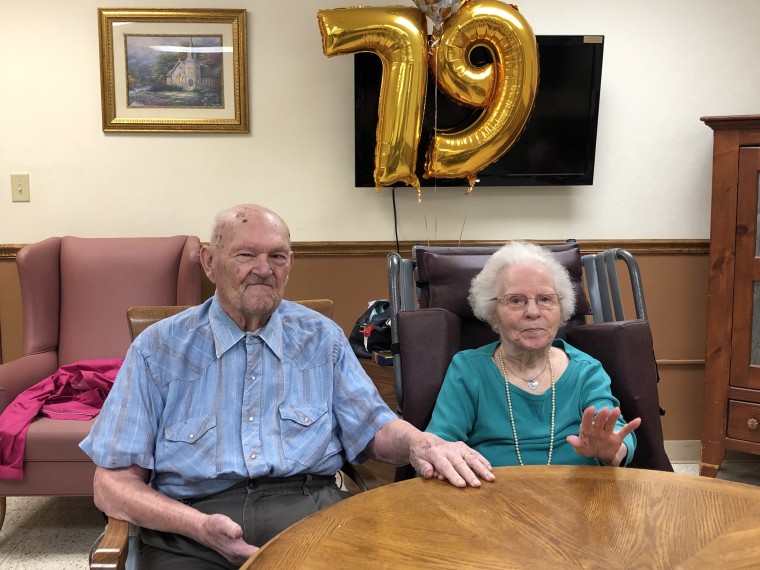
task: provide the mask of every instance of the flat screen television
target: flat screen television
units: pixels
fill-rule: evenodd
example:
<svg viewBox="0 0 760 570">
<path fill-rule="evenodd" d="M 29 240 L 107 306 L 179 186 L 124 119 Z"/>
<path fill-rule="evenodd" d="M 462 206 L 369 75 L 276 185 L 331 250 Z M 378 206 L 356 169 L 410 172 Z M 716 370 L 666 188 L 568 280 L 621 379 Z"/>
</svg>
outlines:
<svg viewBox="0 0 760 570">
<path fill-rule="evenodd" d="M 537 36 L 539 59 L 539 84 L 532 113 L 519 139 L 501 158 L 479 172 L 477 186 L 528 186 L 589 185 L 593 183 L 603 52 L 603 36 L 546 36 Z M 355 187 L 375 187 L 373 177 L 378 105 L 382 67 L 381 59 L 375 54 L 364 52 L 354 54 L 355 120 Z M 448 128 L 471 123 L 481 110 L 463 106 L 438 90 L 436 103 L 436 85 L 431 74 L 428 83 L 416 172 L 423 186 L 467 186 L 467 179 L 423 179 L 425 156 L 436 121 L 439 128 Z M 472 50 L 470 58 L 474 65 L 481 65 L 490 59 L 490 53 L 483 47 Z"/>
</svg>

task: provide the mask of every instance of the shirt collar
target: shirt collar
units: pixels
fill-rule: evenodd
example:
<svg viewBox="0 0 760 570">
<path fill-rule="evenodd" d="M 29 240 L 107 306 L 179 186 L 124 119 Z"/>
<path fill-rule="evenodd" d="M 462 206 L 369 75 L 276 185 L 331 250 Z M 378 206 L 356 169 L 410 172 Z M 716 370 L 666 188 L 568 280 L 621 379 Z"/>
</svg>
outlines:
<svg viewBox="0 0 760 570">
<path fill-rule="evenodd" d="M 246 333 L 240 329 L 237 325 L 222 308 L 214 294 L 209 312 L 209 318 L 214 338 L 216 358 L 220 358 L 223 354 L 245 337 Z M 281 362 L 283 358 L 282 347 L 283 343 L 282 334 L 282 321 L 279 314 L 279 305 L 265 326 L 250 334 L 260 338 Z"/>
</svg>

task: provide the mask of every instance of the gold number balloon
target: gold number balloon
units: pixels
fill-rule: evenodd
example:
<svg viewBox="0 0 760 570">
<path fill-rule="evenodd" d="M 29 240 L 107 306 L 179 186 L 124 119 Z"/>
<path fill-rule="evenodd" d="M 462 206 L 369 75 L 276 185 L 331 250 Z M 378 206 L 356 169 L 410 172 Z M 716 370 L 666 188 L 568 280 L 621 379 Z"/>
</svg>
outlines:
<svg viewBox="0 0 760 570">
<path fill-rule="evenodd" d="M 515 8 L 497 0 L 470 0 L 446 21 L 439 44 L 435 48 L 437 80 L 443 91 L 466 105 L 484 108 L 483 113 L 474 123 L 457 132 L 445 133 L 438 132 L 431 141 L 426 157 L 424 177 L 468 178 L 471 189 L 475 182 L 476 173 L 501 157 L 517 140 L 531 114 L 538 84 L 538 60 L 536 39 L 529 24 Z M 483 46 L 491 52 L 494 62 L 480 69 L 473 67 L 469 61 L 469 53 L 475 46 Z"/>
<path fill-rule="evenodd" d="M 374 177 L 376 189 L 400 181 L 419 189 L 419 181 L 415 173 L 415 169 L 427 81 L 428 56 L 424 14 L 415 8 L 393 7 L 364 7 L 321 10 L 317 15 L 323 42 L 323 53 L 328 56 L 366 51 L 375 52 L 382 59 L 383 69 L 379 102 Z"/>
</svg>

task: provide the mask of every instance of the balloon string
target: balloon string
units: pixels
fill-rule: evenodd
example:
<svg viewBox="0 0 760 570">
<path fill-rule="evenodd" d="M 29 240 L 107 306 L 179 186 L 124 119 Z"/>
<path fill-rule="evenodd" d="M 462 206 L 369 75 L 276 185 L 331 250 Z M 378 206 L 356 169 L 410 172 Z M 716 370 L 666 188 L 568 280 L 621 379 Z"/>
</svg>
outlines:
<svg viewBox="0 0 760 570">
<path fill-rule="evenodd" d="M 437 133 L 438 119 L 438 91 L 437 87 L 438 69 L 438 60 L 436 56 L 436 47 L 440 40 L 440 36 L 434 34 L 430 44 L 429 57 L 433 57 L 433 74 L 434 104 L 434 112 L 433 131 L 432 136 L 435 137 Z M 437 176 L 433 180 L 433 189 L 434 197 L 433 201 L 434 211 L 434 239 L 437 240 L 438 217 L 437 212 Z"/>
<path fill-rule="evenodd" d="M 464 198 L 465 203 L 464 206 L 464 216 L 459 236 L 458 247 L 462 246 L 461 245 L 464 230 L 468 216 L 469 211 L 470 198 L 472 194 L 473 186 L 472 184 L 465 193 Z"/>
<path fill-rule="evenodd" d="M 434 189 L 434 197 L 433 201 L 434 213 L 434 240 L 437 240 L 438 217 L 437 214 L 437 186 L 435 186 Z"/>
<path fill-rule="evenodd" d="M 426 211 L 421 196 L 421 189 L 417 187 L 418 195 L 418 204 L 420 207 L 422 212 L 425 229 L 425 234 L 427 238 L 427 245 L 430 246 L 430 237 L 429 232 L 428 221 Z"/>
</svg>

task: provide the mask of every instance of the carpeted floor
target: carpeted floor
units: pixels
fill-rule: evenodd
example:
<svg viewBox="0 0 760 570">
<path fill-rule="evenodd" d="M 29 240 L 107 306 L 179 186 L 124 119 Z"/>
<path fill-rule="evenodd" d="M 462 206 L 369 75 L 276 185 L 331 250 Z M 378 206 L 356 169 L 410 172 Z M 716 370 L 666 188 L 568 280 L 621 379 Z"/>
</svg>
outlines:
<svg viewBox="0 0 760 570">
<path fill-rule="evenodd" d="M 744 461 L 740 461 L 724 462 L 721 467 L 716 478 L 760 486 L 760 463 L 756 458 L 752 457 Z M 697 475 L 699 469 L 698 464 L 687 463 L 685 464 L 673 464 L 675 472 Z"/>
</svg>

